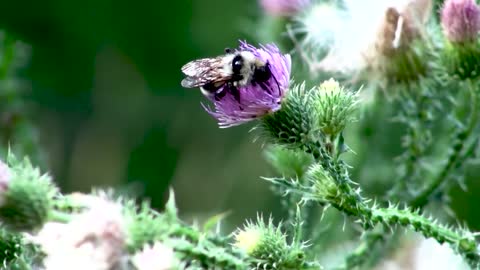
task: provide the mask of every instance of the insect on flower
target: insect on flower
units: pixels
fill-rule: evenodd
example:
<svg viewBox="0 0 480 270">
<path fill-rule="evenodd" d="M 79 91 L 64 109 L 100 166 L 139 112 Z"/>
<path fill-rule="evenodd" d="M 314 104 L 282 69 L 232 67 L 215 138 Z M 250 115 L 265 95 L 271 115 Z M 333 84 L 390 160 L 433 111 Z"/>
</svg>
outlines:
<svg viewBox="0 0 480 270">
<path fill-rule="evenodd" d="M 257 84 L 267 91 L 270 89 L 265 84 L 272 76 L 269 61 L 265 62 L 254 55 L 251 51 L 245 50 L 234 50 L 227 48 L 224 55 L 211 58 L 205 58 L 192 61 L 183 66 L 181 70 L 187 77 L 182 80 L 181 85 L 186 88 L 192 88 L 199 87 L 203 94 L 209 98 L 219 101 L 229 92 L 239 103 L 241 98 L 240 95 L 239 87 L 246 86 L 252 84 Z"/>
<path fill-rule="evenodd" d="M 239 47 L 234 50 L 226 49 L 226 55 L 213 58 L 209 58 L 192 61 L 184 66 L 182 70 L 187 76 L 182 82 L 183 87 L 200 87 L 202 91 L 213 104 L 213 108 L 203 105 L 207 112 L 217 119 L 220 127 L 224 128 L 239 125 L 256 119 L 279 110 L 281 106 L 281 102 L 289 86 L 291 61 L 290 55 L 281 53 L 277 46 L 273 44 L 261 45 L 257 48 L 241 40 Z"/>
</svg>

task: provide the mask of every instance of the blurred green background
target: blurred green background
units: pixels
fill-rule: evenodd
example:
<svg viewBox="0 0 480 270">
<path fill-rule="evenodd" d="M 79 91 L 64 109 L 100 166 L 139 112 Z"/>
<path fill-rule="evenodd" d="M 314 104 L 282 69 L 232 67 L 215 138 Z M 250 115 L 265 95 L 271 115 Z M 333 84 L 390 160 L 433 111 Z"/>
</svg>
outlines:
<svg viewBox="0 0 480 270">
<path fill-rule="evenodd" d="M 40 142 L 47 154 L 46 165 L 63 191 L 90 191 L 92 187 L 113 187 L 132 195 L 148 198 L 156 208 L 162 208 L 169 186 L 173 186 L 182 215 L 187 218 L 194 215 L 198 219 L 231 210 L 228 222 L 239 224 L 246 218 L 254 218 L 258 211 L 278 212 L 279 204 L 270 191 L 267 183 L 258 177 L 269 174 L 269 169 L 261 154 L 261 143 L 251 144 L 255 136 L 248 132 L 252 125 L 220 130 L 215 120 L 204 111 L 200 103 L 204 100 L 198 90 L 180 88 L 181 66 L 192 59 L 222 54 L 225 47 L 236 47 L 240 38 L 252 41 L 246 33 L 253 33 L 257 30 L 252 26 L 261 13 L 257 1 L 226 1 L 218 0 L 168 1 L 155 0 L 127 1 L 94 0 L 77 1 L 2 1 L 0 12 L 0 26 L 10 35 L 31 45 L 31 58 L 21 77 L 30 84 L 26 96 L 33 113 L 33 122 L 40 130 Z"/>
<path fill-rule="evenodd" d="M 255 37 L 264 31 L 257 23 L 265 20 L 257 2 L 253 0 L 224 1 L 220 0 L 164 1 L 159 0 L 125 1 L 98 0 L 68 1 L 54 0 L 50 1 L 3 1 L 0 10 L 0 28 L 31 46 L 28 63 L 19 76 L 28 84 L 24 94 L 34 124 L 39 130 L 40 145 L 46 153 L 45 169 L 49 170 L 64 192 L 80 191 L 87 192 L 93 187 L 113 187 L 127 194 L 149 199 L 156 208 L 161 209 L 166 199 L 169 187 L 173 187 L 182 216 L 188 220 L 206 218 L 219 213 L 228 212 L 226 231 L 261 212 L 281 219 L 283 215 L 278 198 L 272 194 L 267 182 L 259 177 L 272 175 L 272 171 L 263 158 L 261 141 L 252 144 L 255 135 L 248 132 L 254 124 L 227 129 L 219 129 L 215 120 L 202 109 L 201 102 L 205 100 L 198 90 L 180 88 L 181 66 L 190 60 L 221 54 L 225 47 L 235 47 L 242 38 L 256 44 Z M 478 170 L 471 170 L 467 184 L 470 191 L 466 194 L 457 187 L 453 190 L 452 203 L 461 223 L 467 220 L 472 229 L 480 229 L 480 216 L 476 207 L 479 202 L 480 184 L 477 180 Z M 383 173 L 375 170 L 353 172 L 360 179 L 390 175 L 393 163 L 389 160 L 378 161 L 368 150 L 386 147 L 386 152 L 399 148 L 399 134 L 386 138 L 385 144 L 365 145 L 364 141 L 376 141 L 371 131 L 365 128 L 352 146 L 356 152 L 367 149 L 360 163 L 390 164 Z M 384 193 L 390 183 L 374 180 L 363 187 L 367 192 Z M 276 37 L 263 32 L 262 42 L 270 41 Z"/>
</svg>

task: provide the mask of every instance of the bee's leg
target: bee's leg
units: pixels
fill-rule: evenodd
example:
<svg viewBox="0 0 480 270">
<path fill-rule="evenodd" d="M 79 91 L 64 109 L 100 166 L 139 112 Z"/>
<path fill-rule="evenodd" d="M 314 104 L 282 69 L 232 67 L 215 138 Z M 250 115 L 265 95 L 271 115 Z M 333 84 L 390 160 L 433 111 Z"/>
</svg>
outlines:
<svg viewBox="0 0 480 270">
<path fill-rule="evenodd" d="M 270 64 L 267 62 L 265 66 L 260 67 L 256 69 L 252 77 L 252 81 L 257 82 L 258 84 L 262 89 L 270 94 L 272 93 L 271 89 L 272 88 L 268 86 L 267 82 L 270 78 L 274 77 L 270 70 Z M 277 85 L 278 87 L 278 83 L 277 81 Z"/>
<path fill-rule="evenodd" d="M 216 101 L 220 101 L 224 96 L 225 98 L 226 92 L 227 91 L 223 88 L 221 91 L 214 93 L 214 98 Z"/>
<path fill-rule="evenodd" d="M 232 82 L 229 82 L 233 85 L 232 81 L 233 82 L 237 82 L 240 81 L 244 79 L 243 75 L 237 74 L 232 74 L 231 79 Z"/>
<path fill-rule="evenodd" d="M 229 86 L 230 92 L 238 103 L 240 103 L 240 92 L 238 88 L 236 86 L 232 85 L 231 86 L 230 88 Z"/>
<path fill-rule="evenodd" d="M 208 97 L 211 98 L 213 97 L 216 101 L 218 101 L 223 97 L 225 96 L 225 92 L 223 88 L 221 91 L 218 91 L 219 89 L 220 88 L 213 83 L 207 83 L 200 88 L 203 94 Z"/>
<path fill-rule="evenodd" d="M 264 82 L 259 82 L 258 84 L 262 89 L 270 94 L 272 94 L 270 87 Z"/>
</svg>

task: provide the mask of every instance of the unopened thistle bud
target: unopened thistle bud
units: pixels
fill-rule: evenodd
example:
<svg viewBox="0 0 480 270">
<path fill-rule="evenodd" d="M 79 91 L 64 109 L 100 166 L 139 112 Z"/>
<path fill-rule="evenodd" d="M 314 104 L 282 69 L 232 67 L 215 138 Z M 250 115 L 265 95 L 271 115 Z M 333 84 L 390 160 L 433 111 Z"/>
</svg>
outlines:
<svg viewBox="0 0 480 270">
<path fill-rule="evenodd" d="M 17 161 L 13 156 L 9 156 L 8 161 L 10 168 L 7 173 L 3 163 L 3 173 L 1 185 L 1 194 L 0 217 L 1 222 L 10 229 L 21 231 L 29 231 L 40 227 L 46 222 L 53 207 L 52 204 L 54 196 L 57 194 L 57 189 L 52 183 L 50 176 L 41 174 L 38 168 L 33 167 L 29 160 Z"/>
<path fill-rule="evenodd" d="M 340 191 L 337 184 L 330 174 L 320 165 L 314 163 L 309 169 L 306 174 L 306 176 L 309 181 L 313 186 L 316 194 L 320 200 L 329 201 L 334 201 L 340 195 Z"/>
<path fill-rule="evenodd" d="M 312 156 L 308 154 L 303 151 L 296 149 L 288 149 L 282 146 L 276 145 L 272 145 L 265 150 L 265 155 L 268 162 L 275 168 L 277 172 L 285 177 L 295 178 L 296 177 L 301 178 L 306 170 L 313 162 Z"/>
<path fill-rule="evenodd" d="M 475 0 L 447 0 L 444 4 L 441 13 L 441 20 L 444 33 L 447 38 L 450 42 L 457 43 L 473 42 L 477 40 L 480 30 L 480 7 L 475 2 Z"/>
<path fill-rule="evenodd" d="M 303 9 L 310 4 L 310 0 L 260 0 L 260 3 L 265 12 L 270 15 L 277 16 L 291 16 L 295 14 Z"/>
<path fill-rule="evenodd" d="M 248 222 L 243 229 L 238 230 L 235 235 L 235 246 L 242 250 L 255 260 L 256 269 L 302 269 L 305 263 L 305 255 L 301 247 L 291 245 L 287 243 L 286 236 L 280 229 L 281 226 L 275 226 L 270 218 L 268 224 L 265 223 L 261 217 L 256 223 Z"/>
<path fill-rule="evenodd" d="M 358 95 L 340 86 L 338 82 L 333 79 L 324 82 L 316 89 L 311 92 L 313 105 L 315 110 L 315 116 L 314 118 L 315 124 L 323 134 L 328 136 L 331 138 L 335 138 L 343 131 L 347 124 L 355 119 L 353 113 L 358 102 Z"/>
</svg>

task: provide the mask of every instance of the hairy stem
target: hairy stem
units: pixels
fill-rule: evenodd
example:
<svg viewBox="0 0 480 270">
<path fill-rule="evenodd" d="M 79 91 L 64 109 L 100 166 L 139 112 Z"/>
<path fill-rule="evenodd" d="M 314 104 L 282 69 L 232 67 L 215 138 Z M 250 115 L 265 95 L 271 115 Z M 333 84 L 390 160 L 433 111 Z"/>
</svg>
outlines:
<svg viewBox="0 0 480 270">
<path fill-rule="evenodd" d="M 341 266 L 339 266 L 334 270 L 345 270 L 354 269 L 357 265 L 362 265 L 369 259 L 369 255 L 372 250 L 372 246 L 379 242 L 379 240 L 383 239 L 383 233 L 377 233 L 372 232 L 366 235 L 360 245 L 351 252 L 346 258 L 344 262 Z"/>
<path fill-rule="evenodd" d="M 477 96 L 472 87 L 470 85 L 469 89 L 471 97 L 471 107 L 467 126 L 456 134 L 452 150 L 447 162 L 436 178 L 435 178 L 421 191 L 410 201 L 409 205 L 414 208 L 419 209 L 423 208 L 428 202 L 430 198 L 442 185 L 449 177 L 451 173 L 469 157 L 472 156 L 478 144 L 478 140 L 473 139 L 468 145 L 467 140 L 472 136 L 478 121 L 479 108 Z M 358 250 L 363 250 L 363 247 L 368 246 L 371 248 L 378 246 L 377 244 L 386 240 L 385 238 L 373 238 L 369 237 L 369 231 L 367 235 L 356 250 L 349 256 L 356 258 Z M 403 190 L 400 183 L 398 183 L 393 190 L 392 196 L 397 197 L 399 193 Z M 351 268 L 357 265 L 361 265 L 366 260 L 354 260 L 346 263 Z M 412 175 L 411 171 L 405 175 L 407 176 Z M 406 179 L 403 179 L 402 183 L 405 183 Z"/>
<path fill-rule="evenodd" d="M 402 111 L 397 118 L 399 122 L 404 124 L 407 128 L 406 134 L 402 138 L 402 145 L 404 149 L 404 153 L 398 158 L 399 164 L 404 166 L 404 171 L 398 180 L 396 180 L 393 187 L 390 192 L 394 200 L 398 200 L 401 194 L 407 191 L 407 184 L 414 182 L 421 176 L 420 166 L 418 166 L 418 162 L 424 157 L 431 143 L 431 131 L 434 117 L 432 117 L 435 110 L 434 105 L 431 101 L 433 99 L 432 94 L 426 91 L 418 95 L 412 94 L 415 90 L 410 87 L 405 92 L 405 98 L 400 102 Z"/>
<path fill-rule="evenodd" d="M 370 229 L 379 224 L 383 224 L 387 228 L 392 228 L 397 226 L 401 226 L 406 228 L 410 228 L 417 232 L 421 233 L 425 238 L 432 238 L 441 244 L 446 243 L 451 244 L 453 248 L 467 260 L 472 267 L 477 267 L 480 262 L 480 257 L 477 251 L 477 243 L 471 232 L 460 230 L 455 230 L 439 224 L 434 220 L 427 218 L 408 208 L 400 209 L 394 206 L 385 208 L 381 208 L 374 206 L 369 206 L 367 203 L 356 201 L 353 205 L 350 203 L 356 199 L 347 194 L 343 194 L 345 195 L 338 198 L 331 204 L 337 209 L 349 215 L 358 217 L 361 223 L 365 229 Z M 375 244 L 378 240 L 383 239 L 377 237 L 362 244 L 369 248 Z M 355 251 L 358 252 L 366 248 L 361 246 Z M 360 261 L 351 261 L 350 264 Z M 353 256 L 358 258 L 354 252 Z"/>
<path fill-rule="evenodd" d="M 337 193 L 333 193 L 325 198 L 319 198 L 323 201 L 325 199 L 334 207 L 340 211 L 348 215 L 357 217 L 365 230 L 372 230 L 377 224 L 383 224 L 385 228 L 392 228 L 398 226 L 409 228 L 420 233 L 425 237 L 434 239 L 441 244 L 445 242 L 451 244 L 453 248 L 467 260 L 471 266 L 477 267 L 480 262 L 480 258 L 477 252 L 477 244 L 471 232 L 460 230 L 456 231 L 445 226 L 439 224 L 434 220 L 425 217 L 420 214 L 418 210 L 413 210 L 409 208 L 401 209 L 395 206 L 385 207 L 370 206 L 367 199 L 360 197 L 360 189 L 353 189 L 351 183 L 346 166 L 340 159 L 335 161 L 321 148 L 315 149 L 312 145 L 306 148 L 311 149 L 312 153 L 316 153 L 318 157 L 317 159 L 323 168 L 330 174 L 338 189 Z M 368 243 L 363 244 L 370 247 L 381 238 L 377 238 Z M 321 182 L 322 178 L 317 180 Z M 359 247 L 361 250 L 365 248 Z"/>
<path fill-rule="evenodd" d="M 475 127 L 477 126 L 479 110 L 477 93 L 474 93 L 473 87 L 469 86 L 469 90 L 471 95 L 471 108 L 467 126 L 463 129 L 459 131 L 455 137 L 455 140 L 447 162 L 436 178 L 426 185 L 422 191 L 410 201 L 409 205 L 414 208 L 421 208 L 427 204 L 432 194 L 435 194 L 441 186 L 449 177 L 454 170 L 459 160 L 464 160 L 469 151 L 462 155 L 462 153 L 465 149 L 467 140 L 474 134 Z"/>
</svg>

